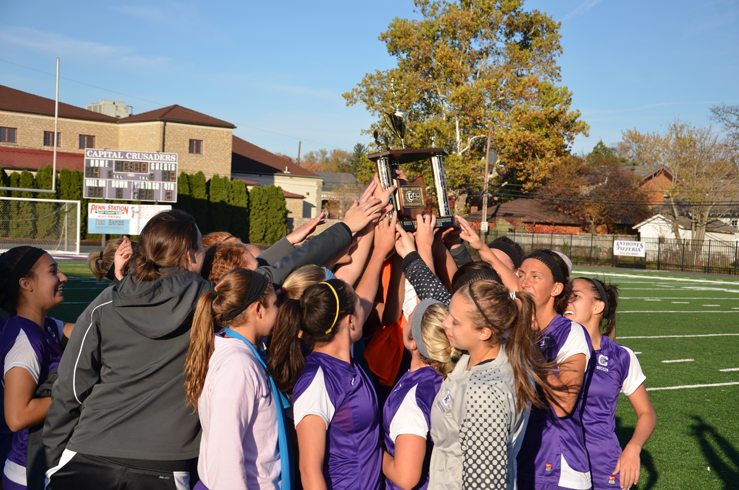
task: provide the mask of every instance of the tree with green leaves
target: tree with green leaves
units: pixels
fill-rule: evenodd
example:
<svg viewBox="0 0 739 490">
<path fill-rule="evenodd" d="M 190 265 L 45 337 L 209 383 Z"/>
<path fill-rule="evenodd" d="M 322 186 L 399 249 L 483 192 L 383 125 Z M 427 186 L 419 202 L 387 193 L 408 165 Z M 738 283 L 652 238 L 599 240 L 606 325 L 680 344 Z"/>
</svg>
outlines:
<svg viewBox="0 0 739 490">
<path fill-rule="evenodd" d="M 562 53 L 559 30 L 560 24 L 543 12 L 524 10 L 523 0 L 501 2 L 493 0 L 414 0 L 419 20 L 395 18 L 379 39 L 385 43 L 389 54 L 397 59 L 396 68 L 368 73 L 356 88 L 344 95 L 348 105 L 363 104 L 378 120 L 366 133 L 386 127 L 381 118 L 396 105 L 410 112 L 409 133 L 405 140 L 409 148 L 438 147 L 446 149 L 449 154 L 445 161 L 449 190 L 453 194 L 479 188 L 483 179 L 487 131 L 492 130 L 491 146 L 507 170 L 506 181 L 520 183 L 524 190 L 531 190 L 545 181 L 550 171 L 565 159 L 576 136 L 586 132 L 588 127 L 580 118 L 580 112 L 570 109 L 572 94 L 566 87 L 557 85 L 562 75 L 555 59 Z M 427 162 L 419 162 L 406 170 L 410 178 L 423 171 L 427 182 L 432 182 Z M 395 97 L 390 86 L 394 78 L 396 90 Z"/>
<path fill-rule="evenodd" d="M 585 158 L 588 164 L 592 166 L 631 166 L 636 165 L 636 162 L 631 161 L 619 155 L 619 152 L 617 148 L 609 147 L 604 144 L 602 140 L 599 141 Z"/>
<path fill-rule="evenodd" d="M 193 215 L 199 228 L 204 235 L 210 231 L 208 219 L 208 189 L 204 172 L 200 171 L 195 174 L 189 176 L 189 182 L 192 201 L 192 205 Z"/>
<path fill-rule="evenodd" d="M 36 225 L 36 237 L 40 239 L 46 239 L 57 238 L 60 209 L 60 203 L 52 203 L 36 202 L 36 211 L 38 218 Z M 52 179 L 52 169 L 50 164 L 38 170 L 36 177 L 36 186 L 40 189 L 51 189 Z M 36 197 L 44 199 L 55 199 L 57 196 L 44 193 L 38 193 Z"/>
<path fill-rule="evenodd" d="M 18 238 L 35 238 L 36 204 L 31 201 L 14 201 L 11 205 L 11 219 L 9 228 L 10 236 Z M 15 187 L 32 189 L 36 188 L 34 176 L 28 170 L 24 170 L 19 174 L 14 173 L 17 177 L 17 184 L 13 185 L 11 176 L 11 186 Z M 34 198 L 34 193 L 26 191 L 13 191 L 11 197 L 28 198 Z"/>
<path fill-rule="evenodd" d="M 181 210 L 191 214 L 193 213 L 192 206 L 192 200 L 188 175 L 183 172 L 180 173 L 177 184 L 178 185 L 177 194 L 177 201 L 172 208 Z"/>
<path fill-rule="evenodd" d="M 231 183 L 229 177 L 221 177 L 216 174 L 210 179 L 209 192 L 209 215 L 208 222 L 211 231 L 230 231 L 229 200 L 231 188 Z"/>
<path fill-rule="evenodd" d="M 242 239 L 242 241 L 249 241 L 249 193 L 245 182 L 241 179 L 236 178 L 231 183 L 231 190 L 229 198 L 230 210 L 229 208 L 230 224 L 228 228 L 233 235 Z"/>
<path fill-rule="evenodd" d="M 358 142 L 354 147 L 352 153 L 349 163 L 350 170 L 349 171 L 364 185 L 368 184 L 376 171 L 375 163 L 368 159 L 367 155 L 372 152 L 368 147 Z"/>
<path fill-rule="evenodd" d="M 1 165 L 0 167 L 0 187 L 8 187 L 10 186 L 10 182 L 9 178 L 4 169 Z M 0 190 L 0 197 L 4 197 L 8 196 L 8 191 L 6 190 Z"/>
<path fill-rule="evenodd" d="M 271 245 L 288 233 L 286 224 L 287 216 L 286 202 L 281 187 L 271 186 L 253 188 L 250 194 L 250 220 L 249 241 L 253 243 Z"/>
</svg>

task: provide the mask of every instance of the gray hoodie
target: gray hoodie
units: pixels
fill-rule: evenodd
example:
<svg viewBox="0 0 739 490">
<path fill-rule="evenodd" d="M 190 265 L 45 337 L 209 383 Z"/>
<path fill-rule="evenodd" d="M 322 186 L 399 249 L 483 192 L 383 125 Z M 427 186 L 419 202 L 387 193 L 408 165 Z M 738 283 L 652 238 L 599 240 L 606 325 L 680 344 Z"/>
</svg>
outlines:
<svg viewBox="0 0 739 490">
<path fill-rule="evenodd" d="M 200 425 L 198 415 L 185 405 L 184 366 L 189 345 L 192 317 L 199 297 L 211 287 L 210 282 L 182 268 L 162 269 L 166 276 L 154 281 L 142 282 L 129 275 L 114 287 L 105 289 L 78 319 L 59 366 L 59 379 L 52 388 L 52 401 L 44 426 L 43 440 L 49 467 L 57 465 L 64 449 L 95 456 L 150 460 L 183 460 L 198 457 Z"/>
</svg>

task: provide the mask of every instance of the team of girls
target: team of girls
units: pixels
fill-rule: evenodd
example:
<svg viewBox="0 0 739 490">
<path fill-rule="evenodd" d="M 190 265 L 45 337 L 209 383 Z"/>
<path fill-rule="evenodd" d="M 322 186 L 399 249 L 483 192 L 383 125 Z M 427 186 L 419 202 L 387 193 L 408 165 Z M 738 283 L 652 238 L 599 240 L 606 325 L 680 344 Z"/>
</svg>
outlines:
<svg viewBox="0 0 739 490">
<path fill-rule="evenodd" d="M 584 277 L 571 281 L 571 262 L 558 252 L 540 250 L 525 256 L 515 242 L 482 243 L 463 219 L 458 229 L 435 233 L 433 217 L 420 217 L 415 239 L 385 214 L 390 192 L 380 192 L 374 181 L 341 222 L 296 249 L 323 217 L 319 217 L 255 257 L 249 247 L 227 233 L 208 235 L 208 251 L 192 217 L 180 211 L 161 212 L 148 223 L 135 246 L 126 238 L 90 256 L 91 268 L 115 281 L 82 314 L 73 328 L 46 316 L 60 301 L 65 277 L 48 254 L 29 247 L 14 248 L 0 259 L 7 282 L 2 290 L 2 309 L 11 315 L 2 332 L 6 421 L 13 437 L 4 471 L 5 489 L 26 485 L 26 439 L 42 422 L 48 488 L 192 488 L 198 475 L 197 488 L 472 488 L 627 488 L 639 479 L 639 451 L 653 431 L 656 419 L 643 384 L 644 378 L 634 353 L 608 338 L 615 328 L 616 288 Z M 373 335 L 364 328 L 369 317 L 380 318 L 395 306 L 378 304 L 380 280 L 397 254 L 399 297 L 407 321 L 395 324 L 410 361 L 381 408 L 375 393 L 376 378 L 355 359 L 356 343 Z M 614 412 L 619 391 L 627 395 L 638 415 L 637 430 L 622 453 L 614 433 Z M 472 263 L 462 239 L 479 252 L 484 262 Z M 48 398 L 49 378 L 58 366 L 58 377 Z"/>
</svg>

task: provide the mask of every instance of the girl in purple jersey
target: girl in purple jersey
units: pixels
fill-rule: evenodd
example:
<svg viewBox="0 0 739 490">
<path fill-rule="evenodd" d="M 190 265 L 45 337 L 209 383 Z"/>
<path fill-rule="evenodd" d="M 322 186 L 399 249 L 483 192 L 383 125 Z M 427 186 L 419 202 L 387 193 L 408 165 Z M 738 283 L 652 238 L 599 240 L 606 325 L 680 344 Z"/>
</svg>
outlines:
<svg viewBox="0 0 739 490">
<path fill-rule="evenodd" d="M 411 354 L 410 370 L 401 377 L 386 400 L 383 412 L 383 431 L 386 450 L 383 456 L 383 471 L 386 477 L 386 489 L 426 489 L 428 485 L 428 466 L 433 445 L 429 436 L 431 407 L 443 379 L 454 367 L 460 353 L 449 344 L 442 322 L 449 315 L 446 307 L 437 300 L 427 298 L 416 307 L 403 329 L 403 344 Z"/>
<path fill-rule="evenodd" d="M 592 355 L 592 348 L 589 336 L 582 326 L 562 316 L 569 296 L 569 266 L 557 253 L 547 250 L 541 250 L 526 256 L 519 270 L 519 289 L 533 295 L 536 305 L 534 328 L 539 330 L 539 346 L 546 361 L 558 365 L 549 373 L 548 381 L 557 393 L 553 396 L 546 396 L 547 409 L 533 407 L 521 449 L 518 455 L 518 490 L 550 490 L 563 488 L 585 490 L 592 488 L 590 469 L 585 446 L 582 422 L 583 406 L 583 387 L 590 381 L 589 366 Z"/>
<path fill-rule="evenodd" d="M 3 329 L 0 344 L 3 365 L 4 415 L 7 426 L 14 432 L 10 453 L 4 455 L 3 488 L 9 490 L 26 488 L 26 459 L 29 428 L 42 423 L 46 417 L 51 397 L 36 398 L 35 393 L 38 386 L 46 381 L 50 372 L 57 369 L 62 353 L 62 340 L 70 335 L 73 326 L 47 316 L 48 312 L 63 301 L 63 287 L 68 278 L 58 269 L 56 261 L 46 252 L 37 248 L 23 246 L 11 249 L 0 257 L 0 277 L 4 278 L 0 286 L 0 307 L 11 315 Z"/>
<path fill-rule="evenodd" d="M 583 325 L 587 330 L 592 341 L 596 362 L 593 378 L 587 391 L 583 417 L 586 446 L 589 455 L 593 480 L 593 486 L 596 490 L 614 488 L 628 488 L 639 481 L 641 449 L 651 435 L 656 425 L 656 416 L 644 384 L 645 377 L 633 350 L 614 342 L 609 336 L 615 328 L 615 316 L 618 300 L 618 291 L 615 285 L 604 285 L 600 280 L 581 277 L 572 281 L 572 293 L 565 313 L 566 317 Z M 631 439 L 622 452 L 615 432 L 615 413 L 619 393 L 625 393 L 637 414 L 636 427 Z"/>
<path fill-rule="evenodd" d="M 272 375 L 282 391 L 293 393 L 293 416 L 299 444 L 299 468 L 303 487 L 313 489 L 363 489 L 378 490 L 384 486 L 381 477 L 382 455 L 377 398 L 369 378 L 352 357 L 352 345 L 362 337 L 362 327 L 373 305 L 384 260 L 395 244 L 395 216 L 391 220 L 381 219 L 375 228 L 374 250 L 355 292 L 350 285 L 336 278 L 306 288 L 300 300 L 287 300 L 280 308 L 268 355 Z M 298 337 L 298 332 L 313 348 L 311 353 L 303 358 Z"/>
</svg>

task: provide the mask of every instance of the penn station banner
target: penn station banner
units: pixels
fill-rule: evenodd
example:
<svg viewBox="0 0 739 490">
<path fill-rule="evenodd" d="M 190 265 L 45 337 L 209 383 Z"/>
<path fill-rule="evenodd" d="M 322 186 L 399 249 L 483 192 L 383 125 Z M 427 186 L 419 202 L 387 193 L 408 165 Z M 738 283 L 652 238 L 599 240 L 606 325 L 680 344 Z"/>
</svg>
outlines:
<svg viewBox="0 0 739 490">
<path fill-rule="evenodd" d="M 151 218 L 161 212 L 173 209 L 171 205 L 137 205 L 110 203 L 90 203 L 88 206 L 88 232 L 106 234 L 139 235 L 141 231 Z"/>
</svg>

